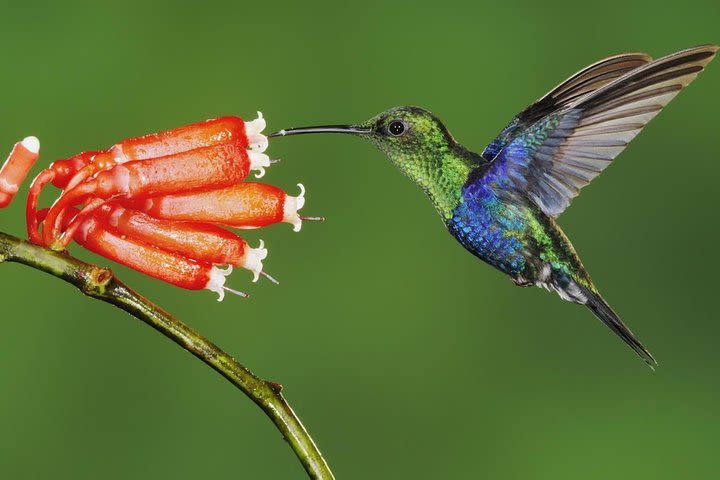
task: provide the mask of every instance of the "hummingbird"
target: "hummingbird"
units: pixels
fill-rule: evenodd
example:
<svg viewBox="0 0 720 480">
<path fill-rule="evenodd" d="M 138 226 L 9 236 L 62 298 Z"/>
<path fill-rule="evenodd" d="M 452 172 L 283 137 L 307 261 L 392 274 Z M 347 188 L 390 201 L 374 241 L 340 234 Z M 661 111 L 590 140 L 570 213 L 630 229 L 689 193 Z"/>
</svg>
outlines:
<svg viewBox="0 0 720 480">
<path fill-rule="evenodd" d="M 430 200 L 450 234 L 469 252 L 504 273 L 518 286 L 538 286 L 557 293 L 564 300 L 584 305 L 653 369 L 658 363 L 600 294 L 557 220 L 580 190 L 602 172 L 655 115 L 702 71 L 720 48 L 716 45 L 702 45 L 683 50 L 655 60 L 645 53 L 627 53 L 605 58 L 577 72 L 515 116 L 479 155 L 459 144 L 438 117 L 423 108 L 410 106 L 392 108 L 362 123 L 284 129 L 269 135 L 275 137 L 304 134 L 336 133 L 360 136 L 374 145 L 403 173 L 419 186 Z"/>
</svg>

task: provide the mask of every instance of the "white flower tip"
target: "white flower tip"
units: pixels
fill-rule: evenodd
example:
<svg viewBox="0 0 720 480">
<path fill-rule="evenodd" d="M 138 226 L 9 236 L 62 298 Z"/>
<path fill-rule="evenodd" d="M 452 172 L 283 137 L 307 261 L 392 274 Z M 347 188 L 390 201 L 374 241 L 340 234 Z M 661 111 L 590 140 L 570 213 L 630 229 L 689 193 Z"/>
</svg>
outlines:
<svg viewBox="0 0 720 480">
<path fill-rule="evenodd" d="M 266 136 L 262 134 L 256 134 L 248 138 L 249 144 L 249 150 L 262 153 L 268 148 L 269 142 Z"/>
<path fill-rule="evenodd" d="M 261 133 L 266 127 L 266 122 L 261 112 L 258 112 L 258 118 L 249 122 L 245 122 L 245 128 L 248 141 L 249 149 L 253 151 L 264 152 L 268 146 L 268 140 L 266 136 Z"/>
<path fill-rule="evenodd" d="M 233 266 L 231 265 L 225 265 L 227 266 L 223 269 L 218 268 L 220 267 L 214 267 L 216 268 L 226 277 L 232 274 L 233 270 Z"/>
<path fill-rule="evenodd" d="M 259 172 L 255 174 L 255 178 L 262 178 L 265 174 L 265 169 L 271 165 L 271 161 L 268 155 L 258 152 L 252 150 L 248 150 L 248 155 L 250 162 L 250 170 Z"/>
<path fill-rule="evenodd" d="M 228 265 L 225 269 L 221 269 L 215 266 L 211 269 L 208 282 L 204 288 L 207 289 L 218 294 L 218 302 L 224 301 L 225 293 L 224 285 L 226 281 L 226 277 L 232 273 L 233 267 Z"/>
<path fill-rule="evenodd" d="M 264 241 L 260 240 L 259 246 L 256 248 L 252 248 L 248 247 L 246 250 L 242 267 L 253 273 L 253 283 L 258 281 L 260 274 L 263 270 L 263 265 L 262 261 L 267 257 L 268 253 L 267 249 L 264 246 Z"/>
<path fill-rule="evenodd" d="M 267 257 L 268 253 L 266 247 L 265 249 L 265 244 L 264 240 L 260 239 L 259 241 L 259 245 L 257 248 L 257 250 L 261 250 L 263 253 L 263 255 L 261 259 L 265 259 Z"/>
<path fill-rule="evenodd" d="M 305 187 L 301 184 L 297 184 L 300 189 L 300 194 L 296 197 L 286 195 L 283 212 L 284 212 L 283 222 L 292 224 L 294 232 L 299 232 L 302 227 L 302 220 L 297 212 L 304 206 L 305 200 L 304 196 L 305 194 Z"/>
<path fill-rule="evenodd" d="M 306 191 L 304 185 L 300 183 L 297 184 L 300 190 L 300 193 L 297 198 L 297 208 L 298 210 L 302 208 L 304 206 L 305 200 L 304 196 Z"/>
<path fill-rule="evenodd" d="M 248 134 L 259 133 L 266 128 L 266 122 L 263 116 L 262 112 L 258 111 L 257 114 L 257 118 L 248 122 L 245 122 L 246 130 Z"/>
<path fill-rule="evenodd" d="M 28 136 L 21 141 L 21 145 L 27 150 L 31 153 L 38 154 L 40 150 L 40 142 L 38 138 L 34 136 Z"/>
</svg>

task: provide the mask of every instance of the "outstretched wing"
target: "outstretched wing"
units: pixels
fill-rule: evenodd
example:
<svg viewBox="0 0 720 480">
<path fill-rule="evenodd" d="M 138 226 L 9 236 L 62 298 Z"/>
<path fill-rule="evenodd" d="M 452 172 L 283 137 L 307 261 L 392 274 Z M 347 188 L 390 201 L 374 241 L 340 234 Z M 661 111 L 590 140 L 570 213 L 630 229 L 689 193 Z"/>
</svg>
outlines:
<svg viewBox="0 0 720 480">
<path fill-rule="evenodd" d="M 681 51 L 656 60 L 634 69 L 599 88 L 568 102 L 559 110 L 544 116 L 515 136 L 495 157 L 485 177 L 499 189 L 525 193 L 549 216 L 556 217 L 562 213 L 579 191 L 606 168 L 611 162 L 643 128 L 677 93 L 694 80 L 715 55 L 719 47 L 714 45 L 704 45 Z"/>
<path fill-rule="evenodd" d="M 644 53 L 626 53 L 603 59 L 579 71 L 561 83 L 531 105 L 514 117 L 498 136 L 486 147 L 482 154 L 486 160 L 492 161 L 503 148 L 518 135 L 537 121 L 551 113 L 557 111 L 583 95 L 600 88 L 630 71 L 648 63 L 652 60 L 650 56 Z"/>
</svg>

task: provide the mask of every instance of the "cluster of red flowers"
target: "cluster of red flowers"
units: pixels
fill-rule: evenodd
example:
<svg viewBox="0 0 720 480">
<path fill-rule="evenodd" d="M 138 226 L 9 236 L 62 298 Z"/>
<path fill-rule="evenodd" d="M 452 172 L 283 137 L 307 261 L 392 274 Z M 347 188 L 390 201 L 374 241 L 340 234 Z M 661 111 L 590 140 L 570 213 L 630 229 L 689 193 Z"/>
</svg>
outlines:
<svg viewBox="0 0 720 480">
<path fill-rule="evenodd" d="M 225 279 L 235 266 L 252 271 L 256 280 L 262 273 L 262 260 L 268 255 L 263 243 L 252 249 L 246 241 L 223 226 L 245 229 L 258 228 L 281 222 L 291 223 L 298 232 L 304 218 L 297 213 L 304 203 L 304 188 L 300 185 L 300 195 L 295 197 L 272 185 L 244 181 L 252 170 L 261 178 L 272 162 L 266 154 L 268 139 L 263 133 L 265 121 L 259 112 L 257 119 L 247 122 L 238 117 L 222 117 L 171 130 L 122 141 L 105 150 L 86 152 L 53 163 L 36 177 L 31 186 L 27 201 L 26 218 L 30 242 L 63 251 L 72 240 L 89 250 L 151 276 L 186 289 L 208 289 L 217 293 L 222 301 L 225 291 L 245 295 L 225 286 Z M 8 205 L 39 156 L 39 140 L 29 137 L 16 145 L 0 171 L 0 208 Z M 38 209 L 39 194 L 50 182 L 62 191 L 50 208 Z"/>
</svg>

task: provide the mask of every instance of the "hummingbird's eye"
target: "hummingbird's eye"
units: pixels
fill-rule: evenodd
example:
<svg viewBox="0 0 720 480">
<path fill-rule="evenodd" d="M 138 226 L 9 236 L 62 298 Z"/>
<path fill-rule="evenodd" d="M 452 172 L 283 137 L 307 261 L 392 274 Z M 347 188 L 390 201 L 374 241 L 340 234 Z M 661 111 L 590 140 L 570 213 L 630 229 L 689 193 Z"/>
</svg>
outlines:
<svg viewBox="0 0 720 480">
<path fill-rule="evenodd" d="M 394 136 L 398 136 L 402 135 L 405 131 L 406 127 L 404 122 L 400 120 L 394 120 L 388 125 L 387 129 L 390 134 Z"/>
</svg>

